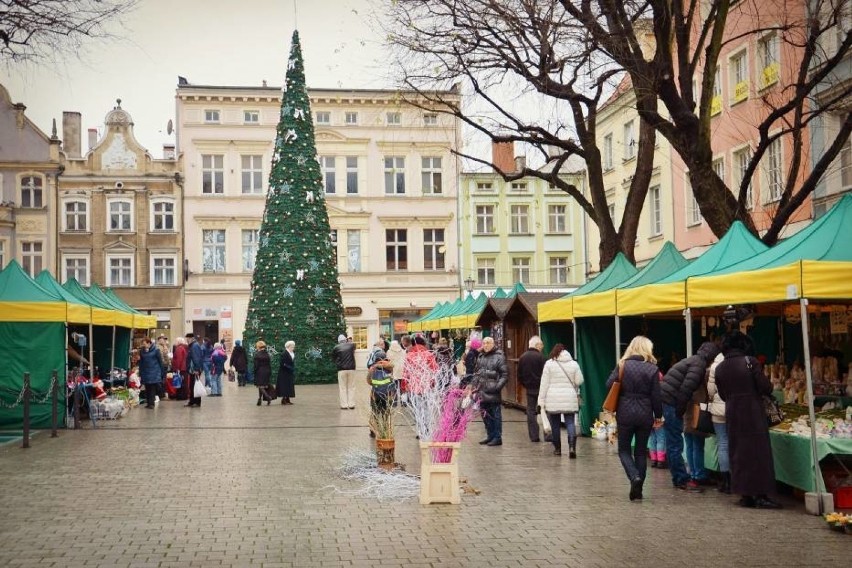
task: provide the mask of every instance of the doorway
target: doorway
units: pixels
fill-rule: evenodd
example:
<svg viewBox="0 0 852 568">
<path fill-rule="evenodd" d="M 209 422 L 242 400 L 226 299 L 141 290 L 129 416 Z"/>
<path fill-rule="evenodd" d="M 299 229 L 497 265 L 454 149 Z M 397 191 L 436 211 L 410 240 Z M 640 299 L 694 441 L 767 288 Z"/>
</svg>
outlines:
<svg viewBox="0 0 852 568">
<path fill-rule="evenodd" d="M 193 320 L 193 332 L 199 339 L 206 338 L 210 340 L 211 344 L 215 343 L 219 341 L 219 324 L 218 320 Z"/>
</svg>

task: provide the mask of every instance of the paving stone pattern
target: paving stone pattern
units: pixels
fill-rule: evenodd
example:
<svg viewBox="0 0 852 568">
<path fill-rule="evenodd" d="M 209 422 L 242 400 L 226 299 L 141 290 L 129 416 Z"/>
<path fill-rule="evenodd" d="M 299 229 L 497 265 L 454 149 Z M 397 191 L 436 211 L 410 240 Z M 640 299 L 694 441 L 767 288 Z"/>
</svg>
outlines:
<svg viewBox="0 0 852 568">
<path fill-rule="evenodd" d="M 360 410 L 339 410 L 336 385 L 299 386 L 293 406 L 256 406 L 256 389 L 227 383 L 224 397 L 204 399 L 202 409 L 184 408 L 181 401 L 162 401 L 155 411 L 137 407 L 122 419 L 61 433 L 57 440 L 39 432 L 27 451 L 14 444 L 0 447 L 0 566 L 105 568 L 257 566 L 270 567 L 356 566 L 463 567 L 538 566 L 638 567 L 808 566 L 847 565 L 852 557 L 852 537 L 829 531 L 820 518 L 806 515 L 801 504 L 786 498 L 784 512 L 747 510 L 734 506 L 735 499 L 715 492 L 693 495 L 673 491 L 667 471 L 650 470 L 643 502 L 627 500 L 628 485 L 613 448 L 600 441 L 580 439 L 577 460 L 553 456 L 551 445 L 529 443 L 523 413 L 506 408 L 503 447 L 484 447 L 475 443 L 485 434 L 481 421 L 474 422 L 461 451 L 460 472 L 481 494 L 463 494 L 461 505 L 419 505 L 416 500 L 384 503 L 337 494 L 332 487 L 353 488 L 334 473 L 341 455 L 351 448 L 372 449 L 366 426 L 366 386 L 360 387 Z M 419 472 L 419 451 L 413 432 L 403 425 L 397 434 L 397 460 Z"/>
</svg>

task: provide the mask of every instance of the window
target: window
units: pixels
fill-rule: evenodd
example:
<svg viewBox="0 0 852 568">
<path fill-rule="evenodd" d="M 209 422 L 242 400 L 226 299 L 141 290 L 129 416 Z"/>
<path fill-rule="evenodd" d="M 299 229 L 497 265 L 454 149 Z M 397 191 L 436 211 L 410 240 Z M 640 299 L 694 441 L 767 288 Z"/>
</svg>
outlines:
<svg viewBox="0 0 852 568">
<path fill-rule="evenodd" d="M 244 124 L 259 124 L 259 118 L 260 112 L 256 110 L 244 110 Z"/>
<path fill-rule="evenodd" d="M 512 182 L 510 185 L 510 190 L 514 192 L 526 192 L 528 188 L 527 182 Z"/>
<path fill-rule="evenodd" d="M 24 271 L 34 278 L 40 273 L 43 267 L 43 243 L 39 241 L 21 241 L 22 261 L 22 267 Z"/>
<path fill-rule="evenodd" d="M 444 229 L 423 229 L 424 251 L 424 270 L 443 270 L 445 267 L 445 256 L 446 248 L 444 240 Z"/>
<path fill-rule="evenodd" d="M 331 123 L 330 116 L 330 112 L 326 111 L 317 111 L 316 114 L 316 124 L 322 124 L 326 125 Z"/>
<path fill-rule="evenodd" d="M 385 191 L 386 194 L 405 194 L 405 161 L 404 157 L 384 157 Z"/>
<path fill-rule="evenodd" d="M 358 113 L 356 112 L 346 112 L 345 115 L 345 124 L 350 125 L 357 125 L 358 121 Z"/>
<path fill-rule="evenodd" d="M 323 156 L 319 159 L 322 171 L 325 193 L 330 194 L 334 194 L 336 191 L 335 157 L 331 156 Z"/>
<path fill-rule="evenodd" d="M 358 158 L 354 156 L 348 156 L 346 159 L 346 186 L 347 194 L 358 194 Z"/>
<path fill-rule="evenodd" d="M 154 286 L 172 286 L 176 285 L 176 269 L 177 261 L 175 255 L 151 255 L 151 284 Z"/>
<path fill-rule="evenodd" d="M 852 186 L 852 135 L 846 141 L 840 152 L 840 171 L 841 185 L 844 190 Z"/>
<path fill-rule="evenodd" d="M 496 262 L 494 258 L 477 258 L 477 283 L 480 285 L 495 285 L 495 266 Z"/>
<path fill-rule="evenodd" d="M 407 270 L 407 229 L 386 229 L 386 269 L 397 271 Z"/>
<path fill-rule="evenodd" d="M 767 201 L 772 202 L 780 199 L 783 191 L 781 144 L 781 139 L 777 138 L 767 146 L 766 159 L 766 166 L 765 168 L 768 194 Z"/>
<path fill-rule="evenodd" d="M 353 342 L 355 343 L 356 349 L 368 349 L 368 327 L 353 327 L 352 330 L 353 335 L 352 336 Z"/>
<path fill-rule="evenodd" d="M 512 257 L 512 275 L 514 283 L 528 284 L 530 281 L 530 257 Z"/>
<path fill-rule="evenodd" d="M 39 176 L 26 176 L 21 179 L 21 208 L 42 208 L 44 203 L 43 196 L 43 178 Z"/>
<path fill-rule="evenodd" d="M 653 237 L 658 236 L 662 234 L 661 196 L 660 187 L 658 186 L 650 187 L 648 194 L 650 226 L 650 235 Z"/>
<path fill-rule="evenodd" d="M 687 226 L 692 226 L 700 224 L 703 220 L 699 205 L 694 195 L 688 173 L 686 173 L 685 187 L 687 206 Z"/>
<path fill-rule="evenodd" d="M 636 144 L 634 128 L 634 121 L 631 121 L 625 124 L 623 128 L 624 136 L 623 140 L 624 148 L 624 160 L 633 159 L 636 155 Z"/>
<path fill-rule="evenodd" d="M 86 286 L 90 285 L 89 278 L 89 255 L 63 255 L 63 261 L 62 282 L 64 283 L 73 278 L 77 280 L 81 285 Z"/>
<path fill-rule="evenodd" d="M 242 232 L 242 272 L 252 272 L 255 268 L 255 261 L 258 250 L 259 236 L 259 229 L 244 229 Z"/>
<path fill-rule="evenodd" d="M 224 155 L 202 155 L 202 193 L 207 194 L 223 194 L 224 182 Z"/>
<path fill-rule="evenodd" d="M 548 205 L 548 232 L 553 233 L 567 233 L 567 206 L 562 204 Z"/>
<path fill-rule="evenodd" d="M 554 285 L 563 285 L 567 284 L 568 264 L 568 259 L 565 257 L 550 257 L 550 267 L 549 271 L 550 275 L 550 283 Z"/>
<path fill-rule="evenodd" d="M 478 205 L 476 208 L 476 234 L 492 234 L 495 232 L 494 217 L 494 205 Z"/>
<path fill-rule="evenodd" d="M 65 212 L 63 231 L 88 231 L 88 203 L 84 201 L 66 201 L 64 205 Z"/>
<path fill-rule="evenodd" d="M 203 272 L 225 272 L 225 230 L 217 229 L 215 230 L 203 230 Z"/>
<path fill-rule="evenodd" d="M 424 126 L 436 126 L 438 123 L 438 115 L 435 113 L 425 113 L 423 117 Z"/>
<path fill-rule="evenodd" d="M 489 182 L 478 182 L 476 185 L 476 189 L 477 191 L 486 192 L 492 192 L 493 190 L 493 183 Z"/>
<path fill-rule="evenodd" d="M 397 112 L 388 112 L 386 115 L 386 121 L 387 125 L 401 125 L 401 113 Z"/>
<path fill-rule="evenodd" d="M 734 167 L 734 171 L 736 176 L 735 183 L 735 192 L 738 194 L 739 189 L 742 185 L 744 179 L 746 175 L 747 170 L 752 158 L 750 149 L 746 148 L 733 153 Z M 746 207 L 750 210 L 753 206 L 753 199 L 751 179 L 748 184 L 746 196 Z"/>
<path fill-rule="evenodd" d="M 241 188 L 243 194 L 261 194 L 263 191 L 263 180 L 262 159 L 262 155 L 241 155 Z"/>
<path fill-rule="evenodd" d="M 749 87 L 746 51 L 742 51 L 730 58 L 731 85 L 733 86 L 733 92 L 732 94 L 734 103 L 743 101 L 747 99 L 749 94 Z"/>
<path fill-rule="evenodd" d="M 713 170 L 720 179 L 724 182 L 726 182 L 725 173 L 724 158 L 720 157 L 712 162 L 712 166 Z"/>
<path fill-rule="evenodd" d="M 613 169 L 613 141 L 612 134 L 608 134 L 603 138 L 604 143 L 603 146 L 604 151 L 603 160 L 603 169 L 606 171 Z"/>
<path fill-rule="evenodd" d="M 761 88 L 765 88 L 777 82 L 780 68 L 779 61 L 779 47 L 777 34 L 773 33 L 761 38 L 758 42 L 758 64 L 760 68 L 760 82 Z"/>
<path fill-rule="evenodd" d="M 442 158 L 438 157 L 424 157 L 422 160 L 422 190 L 424 194 L 442 194 Z"/>
<path fill-rule="evenodd" d="M 360 252 L 361 248 L 360 237 L 360 230 L 347 230 L 347 267 L 349 272 L 360 272 L 361 268 L 361 257 Z"/>
<path fill-rule="evenodd" d="M 510 232 L 514 234 L 529 234 L 529 205 L 522 205 L 516 204 L 510 206 Z"/>
<path fill-rule="evenodd" d="M 119 286 L 131 286 L 134 284 L 133 279 L 133 256 L 128 254 L 120 255 L 107 255 L 107 285 L 112 287 Z"/>
<path fill-rule="evenodd" d="M 174 215 L 174 202 L 171 200 L 152 201 L 152 231 L 171 232 L 175 230 Z"/>
<path fill-rule="evenodd" d="M 205 110 L 205 123 L 220 123 L 220 110 Z"/>
<path fill-rule="evenodd" d="M 132 201 L 125 199 L 112 199 L 108 201 L 109 227 L 108 231 L 132 231 Z"/>
<path fill-rule="evenodd" d="M 711 107 L 710 111 L 712 117 L 722 112 L 722 86 L 720 69 L 717 67 L 714 77 L 711 102 Z"/>
</svg>

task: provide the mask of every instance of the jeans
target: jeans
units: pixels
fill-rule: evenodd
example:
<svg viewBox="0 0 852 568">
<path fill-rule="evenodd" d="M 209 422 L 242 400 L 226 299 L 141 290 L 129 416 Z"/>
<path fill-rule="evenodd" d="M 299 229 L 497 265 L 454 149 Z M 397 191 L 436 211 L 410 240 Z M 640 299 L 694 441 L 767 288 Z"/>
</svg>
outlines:
<svg viewBox="0 0 852 568">
<path fill-rule="evenodd" d="M 650 451 L 652 461 L 665 461 L 666 457 L 666 442 L 664 429 L 662 427 L 656 428 L 651 431 L 648 443 L 648 448 Z"/>
<path fill-rule="evenodd" d="M 686 484 L 690 479 L 683 458 L 684 441 L 683 440 L 683 423 L 682 418 L 674 407 L 667 404 L 663 404 L 664 427 L 666 440 L 666 449 L 673 485 L 677 486 Z"/>
<path fill-rule="evenodd" d="M 729 472 L 730 468 L 729 453 L 728 449 L 729 443 L 726 423 L 715 423 L 713 424 L 716 435 L 717 454 L 720 472 Z"/>
<path fill-rule="evenodd" d="M 222 374 L 214 371 L 211 371 L 209 380 L 208 384 L 211 388 L 211 395 L 222 395 L 222 384 L 221 380 Z"/>
<path fill-rule="evenodd" d="M 211 373 L 212 365 L 212 361 L 203 361 L 202 366 L 205 381 L 205 385 L 210 385 Z"/>
<path fill-rule="evenodd" d="M 686 448 L 686 456 L 690 474 L 692 480 L 697 481 L 707 479 L 707 472 L 704 466 L 704 452 L 705 438 L 701 436 L 688 433 L 684 435 Z"/>
<path fill-rule="evenodd" d="M 530 440 L 536 442 L 540 440 L 540 435 L 538 421 L 538 414 L 536 411 L 538 396 L 537 392 L 533 394 L 528 391 L 526 395 L 527 401 L 526 412 L 529 436 Z"/>
<path fill-rule="evenodd" d="M 569 447 L 572 452 L 576 446 L 576 436 L 575 413 L 546 413 L 551 426 L 551 439 L 554 449 L 561 452 L 561 423 L 563 415 L 566 426 Z"/>
<path fill-rule="evenodd" d="M 488 440 L 493 441 L 502 441 L 502 414 L 501 403 L 481 403 L 481 410 Z"/>
<path fill-rule="evenodd" d="M 638 479 L 644 480 L 646 476 L 647 464 L 647 447 L 648 439 L 653 428 L 651 424 L 639 426 L 635 425 L 623 425 L 619 423 L 617 428 L 618 446 L 618 454 L 625 472 L 630 481 Z M 633 443 L 635 435 L 635 446 Z"/>
</svg>

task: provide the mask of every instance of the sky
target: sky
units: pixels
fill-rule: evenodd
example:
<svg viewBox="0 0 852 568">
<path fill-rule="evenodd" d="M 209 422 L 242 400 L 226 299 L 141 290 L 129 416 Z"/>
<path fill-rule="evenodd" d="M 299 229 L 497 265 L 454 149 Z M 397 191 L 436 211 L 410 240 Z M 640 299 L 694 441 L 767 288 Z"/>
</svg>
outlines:
<svg viewBox="0 0 852 568">
<path fill-rule="evenodd" d="M 179 74 L 193 84 L 230 85 L 259 85 L 266 79 L 271 87 L 282 84 L 293 30 L 298 26 L 309 88 L 394 88 L 394 83 L 382 59 L 382 37 L 372 16 L 374 0 L 141 0 L 138 7 L 109 28 L 114 38 L 90 41 L 80 58 L 16 65 L 0 69 L 0 82 L 6 87 L 13 102 L 25 103 L 27 116 L 49 136 L 55 117 L 60 138 L 62 111 L 82 112 L 83 148 L 87 148 L 85 131 L 89 128 L 102 128 L 104 117 L 115 105 L 116 98 L 122 100 L 121 106 L 133 117 L 136 139 L 156 157 L 162 157 L 162 143 L 174 142 L 174 134 L 168 136 L 165 125 L 175 116 L 175 91 Z"/>
</svg>

